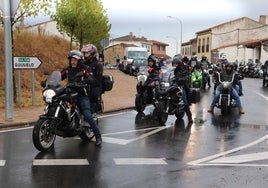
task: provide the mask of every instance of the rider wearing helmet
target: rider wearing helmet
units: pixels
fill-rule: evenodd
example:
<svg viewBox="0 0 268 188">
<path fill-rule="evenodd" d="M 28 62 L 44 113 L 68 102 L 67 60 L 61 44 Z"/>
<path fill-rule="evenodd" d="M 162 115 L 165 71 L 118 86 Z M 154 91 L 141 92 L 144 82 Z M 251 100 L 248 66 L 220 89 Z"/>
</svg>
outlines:
<svg viewBox="0 0 268 188">
<path fill-rule="evenodd" d="M 83 55 L 80 51 L 76 50 L 71 50 L 68 55 L 67 57 L 69 61 L 69 66 L 65 68 L 61 71 L 61 74 L 62 80 L 67 79 L 68 83 L 71 83 L 80 82 L 84 84 L 91 85 L 95 83 L 96 79 L 94 78 L 89 70 L 83 63 L 83 59 L 84 59 Z M 73 87 L 75 88 L 72 88 L 78 92 L 77 103 L 78 106 L 85 118 L 85 119 L 90 125 L 95 136 L 96 140 L 95 144 L 96 146 L 100 146 L 102 142 L 102 140 L 100 132 L 96 122 L 93 117 L 90 108 L 90 102 L 88 97 L 89 91 L 88 86 L 80 88 Z M 83 75 L 78 78 L 77 79 L 77 74 L 81 72 L 83 72 Z"/>
<path fill-rule="evenodd" d="M 232 93 L 232 97 L 236 100 L 236 104 L 239 109 L 239 113 L 242 114 L 244 114 L 245 113 L 242 107 L 242 106 L 237 90 L 236 86 L 239 79 L 239 75 L 235 72 L 234 67 L 235 66 L 231 63 L 227 63 L 225 66 L 225 69 L 220 72 L 220 80 L 223 81 L 231 81 L 234 75 L 233 86 Z M 216 90 L 216 93 L 211 104 L 209 110 L 208 108 L 208 112 L 212 112 L 212 114 L 214 110 L 213 110 L 216 105 L 216 104 L 219 100 L 220 96 L 220 85 L 219 85 Z"/>
<path fill-rule="evenodd" d="M 87 65 L 91 70 L 93 74 L 97 81 L 96 84 L 91 86 L 90 95 L 91 107 L 91 111 L 95 116 L 98 111 L 98 102 L 99 98 L 103 92 L 102 88 L 103 74 L 103 65 L 101 61 L 98 61 L 97 56 L 98 58 L 98 51 L 94 44 L 88 44 L 84 46 L 83 46 L 82 50 L 81 50 L 84 55 L 85 60 L 84 61 L 85 65 Z"/>
<path fill-rule="evenodd" d="M 172 66 L 174 66 L 175 67 L 174 72 L 175 77 L 178 84 L 183 85 L 183 100 L 185 104 L 185 108 L 186 114 L 188 117 L 188 123 L 193 123 L 192 114 L 189 107 L 190 103 L 190 98 L 189 79 L 189 73 L 187 65 L 184 64 L 182 58 L 183 57 L 179 54 L 178 54 L 174 56 L 172 62 Z"/>
<path fill-rule="evenodd" d="M 149 87 L 147 89 L 148 96 L 153 96 L 153 89 L 155 88 L 156 80 L 159 80 L 159 76 L 161 73 L 161 67 L 159 66 L 157 57 L 155 55 L 151 54 L 148 58 L 147 60 L 148 64 L 148 73 L 149 73 L 148 77 L 146 81 L 146 83 Z M 154 98 L 150 97 L 148 103 L 152 103 Z"/>
</svg>

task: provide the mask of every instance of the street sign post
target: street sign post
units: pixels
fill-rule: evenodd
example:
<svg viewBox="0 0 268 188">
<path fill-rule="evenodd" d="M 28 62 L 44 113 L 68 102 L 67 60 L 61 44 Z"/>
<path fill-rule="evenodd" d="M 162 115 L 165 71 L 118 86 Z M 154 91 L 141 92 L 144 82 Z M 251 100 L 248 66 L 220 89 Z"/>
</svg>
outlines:
<svg viewBox="0 0 268 188">
<path fill-rule="evenodd" d="M 42 63 L 39 58 L 35 57 L 14 57 L 13 60 L 14 63 L 13 66 L 14 69 L 37 69 Z"/>
</svg>

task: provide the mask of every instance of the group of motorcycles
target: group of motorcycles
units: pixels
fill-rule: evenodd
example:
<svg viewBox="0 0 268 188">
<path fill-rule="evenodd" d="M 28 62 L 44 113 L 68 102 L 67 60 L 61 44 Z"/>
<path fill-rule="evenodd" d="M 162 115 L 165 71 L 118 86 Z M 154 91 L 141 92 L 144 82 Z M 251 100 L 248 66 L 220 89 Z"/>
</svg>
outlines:
<svg viewBox="0 0 268 188">
<path fill-rule="evenodd" d="M 169 115 L 175 115 L 178 119 L 182 119 L 185 113 L 184 106 L 184 102 L 182 97 L 183 89 L 176 81 L 174 75 L 174 68 L 162 68 L 162 72 L 163 72 L 160 76 L 156 75 L 155 78 L 148 79 L 148 75 L 147 68 L 141 67 L 139 72 L 137 76 L 137 94 L 135 100 L 135 107 L 138 112 L 143 112 L 147 104 L 153 104 L 156 110 L 156 114 L 158 119 L 160 123 L 164 124 L 167 120 Z M 148 92 L 148 84 L 155 81 L 155 86 L 151 93 Z"/>
<path fill-rule="evenodd" d="M 168 68 L 162 69 L 163 73 L 155 80 L 148 81 L 148 75 L 147 70 L 144 66 L 140 71 L 137 76 L 137 92 L 135 100 L 135 107 L 138 112 L 143 112 L 147 104 L 152 104 L 155 108 L 157 118 L 160 123 L 164 123 L 168 120 L 168 115 L 175 115 L 177 119 L 182 119 L 185 114 L 184 104 L 182 96 L 183 90 L 182 86 L 178 85 L 174 77 L 174 68 Z M 192 100 L 190 101 L 193 103 L 199 102 L 200 98 L 200 90 L 206 88 L 206 86 L 210 87 L 211 77 L 213 78 L 213 83 L 220 87 L 220 97 L 216 107 L 220 109 L 222 115 L 230 114 L 231 109 L 236 107 L 236 101 L 233 99 L 232 94 L 234 77 L 230 80 L 226 81 L 222 81 L 220 77 L 219 70 L 215 67 L 206 67 L 208 68 L 203 68 L 203 72 L 199 71 L 192 71 L 190 77 L 190 92 Z M 155 81 L 156 85 L 151 94 L 148 94 L 148 82 L 152 82 L 150 81 Z M 242 80 L 244 76 L 240 75 L 238 79 Z"/>
</svg>

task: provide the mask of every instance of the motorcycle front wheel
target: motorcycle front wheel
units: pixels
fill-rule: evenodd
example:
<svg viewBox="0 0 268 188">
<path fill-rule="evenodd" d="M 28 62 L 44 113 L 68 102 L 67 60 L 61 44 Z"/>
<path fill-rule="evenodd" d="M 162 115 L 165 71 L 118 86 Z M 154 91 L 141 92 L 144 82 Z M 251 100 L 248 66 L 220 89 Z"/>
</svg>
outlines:
<svg viewBox="0 0 268 188">
<path fill-rule="evenodd" d="M 163 124 L 167 121 L 168 117 L 167 107 L 168 109 L 168 107 L 165 101 L 159 101 L 158 108 L 158 115 L 157 113 L 158 117 L 158 121 L 159 120 L 161 124 Z"/>
<path fill-rule="evenodd" d="M 143 112 L 146 106 L 146 102 L 142 94 L 137 94 L 135 100 L 135 107 L 137 112 Z"/>
<path fill-rule="evenodd" d="M 56 136 L 55 132 L 51 124 L 51 120 L 47 119 L 39 119 L 35 124 L 33 129 L 32 138 L 35 148 L 42 152 L 47 151 L 53 148 L 54 148 L 54 144 Z"/>
</svg>

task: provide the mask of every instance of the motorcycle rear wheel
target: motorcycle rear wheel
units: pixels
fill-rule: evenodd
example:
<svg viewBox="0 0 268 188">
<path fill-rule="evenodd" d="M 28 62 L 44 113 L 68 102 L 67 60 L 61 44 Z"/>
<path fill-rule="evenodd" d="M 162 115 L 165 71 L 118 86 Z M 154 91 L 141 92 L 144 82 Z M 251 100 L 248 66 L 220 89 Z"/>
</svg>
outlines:
<svg viewBox="0 0 268 188">
<path fill-rule="evenodd" d="M 35 148 L 42 152 L 47 151 L 53 148 L 54 148 L 54 144 L 56 136 L 55 132 L 51 124 L 51 120 L 47 119 L 39 119 L 35 124 L 33 129 L 32 138 Z"/>
<path fill-rule="evenodd" d="M 82 140 L 86 142 L 90 142 L 93 138 L 94 137 L 94 133 L 92 131 L 92 129 L 91 129 L 89 124 L 84 120 L 83 119 L 84 130 L 79 136 Z"/>
</svg>

